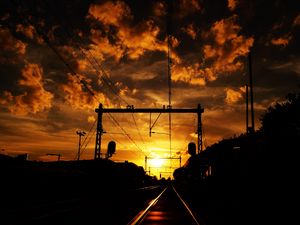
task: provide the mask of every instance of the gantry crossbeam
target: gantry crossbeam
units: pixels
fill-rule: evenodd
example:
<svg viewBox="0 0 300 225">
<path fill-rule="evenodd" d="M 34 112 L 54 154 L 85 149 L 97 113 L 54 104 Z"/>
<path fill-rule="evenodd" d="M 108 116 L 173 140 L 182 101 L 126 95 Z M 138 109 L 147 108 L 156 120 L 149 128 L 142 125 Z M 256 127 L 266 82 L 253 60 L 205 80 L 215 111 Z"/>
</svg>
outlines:
<svg viewBox="0 0 300 225">
<path fill-rule="evenodd" d="M 101 149 L 101 138 L 103 133 L 102 118 L 103 113 L 196 113 L 198 116 L 198 127 L 197 131 L 198 137 L 198 155 L 202 150 L 202 128 L 201 115 L 204 111 L 204 110 L 199 103 L 197 108 L 173 108 L 169 106 L 168 107 L 158 108 L 136 108 L 135 109 L 133 105 L 130 105 L 125 108 L 103 108 L 103 104 L 99 104 L 99 108 L 95 109 L 95 111 L 98 115 L 97 127 L 96 138 L 95 150 L 95 154 L 94 158 L 96 159 L 100 159 Z"/>
</svg>

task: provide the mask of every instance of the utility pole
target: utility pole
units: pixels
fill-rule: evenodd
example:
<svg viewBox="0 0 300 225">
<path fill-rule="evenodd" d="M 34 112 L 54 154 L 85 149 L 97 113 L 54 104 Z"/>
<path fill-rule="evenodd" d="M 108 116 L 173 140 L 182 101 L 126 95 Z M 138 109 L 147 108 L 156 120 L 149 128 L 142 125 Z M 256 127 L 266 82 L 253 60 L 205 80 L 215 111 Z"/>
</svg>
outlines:
<svg viewBox="0 0 300 225">
<path fill-rule="evenodd" d="M 101 157 L 101 142 L 103 131 L 102 121 L 103 111 L 103 106 L 100 102 L 99 107 L 100 108 L 95 109 L 95 112 L 98 114 L 97 123 L 96 137 L 95 150 L 94 159 L 100 159 Z"/>
<path fill-rule="evenodd" d="M 83 135 L 84 137 L 86 133 L 83 131 L 76 131 L 76 133 L 79 137 L 78 149 L 77 158 L 78 162 L 80 160 L 80 156 L 81 144 L 81 138 Z"/>
<path fill-rule="evenodd" d="M 246 134 L 250 133 L 249 132 L 249 88 L 247 83 L 245 87 L 246 87 Z"/>
<path fill-rule="evenodd" d="M 171 55 L 171 33 L 172 11 L 172 1 L 168 1 L 168 5 L 167 16 L 168 16 L 167 21 L 167 34 L 168 50 L 167 55 L 168 77 L 168 108 L 171 109 L 172 107 L 171 94 L 172 96 L 172 73 L 171 68 L 172 64 Z M 171 159 L 172 151 L 172 132 L 171 115 L 170 111 L 168 115 L 169 121 L 169 156 Z M 170 169 L 172 165 L 170 159 Z"/>
<path fill-rule="evenodd" d="M 145 156 L 145 170 L 147 173 L 147 156 Z"/>
<path fill-rule="evenodd" d="M 248 56 L 249 64 L 248 62 L 249 72 L 249 80 L 250 96 L 250 104 L 251 120 L 251 128 L 250 133 L 254 133 L 255 129 L 254 124 L 254 111 L 253 94 L 253 85 L 252 70 L 252 66 L 251 55 L 250 51 Z"/>
</svg>

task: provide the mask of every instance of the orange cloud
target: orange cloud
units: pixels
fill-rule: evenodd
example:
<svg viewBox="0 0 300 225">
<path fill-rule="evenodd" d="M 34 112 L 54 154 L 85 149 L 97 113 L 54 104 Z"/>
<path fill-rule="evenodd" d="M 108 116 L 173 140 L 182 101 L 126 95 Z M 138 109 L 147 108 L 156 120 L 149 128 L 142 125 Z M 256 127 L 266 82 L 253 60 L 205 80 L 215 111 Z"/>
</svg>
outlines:
<svg viewBox="0 0 300 225">
<path fill-rule="evenodd" d="M 214 34 L 215 40 L 218 45 L 222 45 L 227 41 L 228 41 L 232 40 L 238 36 L 238 33 L 241 29 L 241 27 L 235 23 L 237 16 L 233 16 L 226 19 L 223 19 L 214 23 L 213 27 L 211 28 L 211 32 Z"/>
<path fill-rule="evenodd" d="M 206 82 L 205 71 L 201 69 L 199 64 L 195 64 L 190 66 L 183 66 L 179 64 L 174 64 L 172 67 L 172 80 L 177 81 L 181 81 L 187 83 L 189 83 L 194 85 L 198 85 L 202 86 L 206 84 Z"/>
<path fill-rule="evenodd" d="M 7 91 L 4 91 L 3 93 L 3 97 L 0 97 L 0 104 L 3 105 L 8 105 L 12 100 L 13 102 L 13 98 L 14 98 L 11 92 Z"/>
<path fill-rule="evenodd" d="M 289 43 L 292 38 L 292 36 L 287 36 L 285 37 L 275 38 L 271 39 L 271 43 L 274 45 L 286 47 Z"/>
<path fill-rule="evenodd" d="M 7 28 L 0 27 L 0 45 L 1 51 L 5 53 L 6 54 L 1 54 L 0 58 L 0 62 L 3 63 L 14 63 L 18 58 L 23 57 L 26 52 L 26 44 L 19 40 L 15 38 Z"/>
<path fill-rule="evenodd" d="M 16 32 L 20 32 L 21 33 L 28 38 L 32 40 L 35 39 L 36 39 L 37 43 L 41 44 L 44 43 L 43 39 L 37 35 L 35 28 L 31 25 L 26 26 L 22 24 L 18 24 L 16 27 Z"/>
<path fill-rule="evenodd" d="M 26 64 L 24 68 L 22 69 L 21 74 L 23 78 L 18 81 L 19 86 L 25 89 L 25 91 L 23 94 L 15 96 L 8 92 L 6 94 L 7 103 L 9 104 L 8 108 L 11 113 L 19 115 L 25 115 L 33 113 L 33 114 L 44 111 L 51 108 L 52 104 L 53 94 L 45 90 L 43 86 L 43 70 L 39 65 L 35 64 Z"/>
<path fill-rule="evenodd" d="M 92 40 L 94 44 L 91 44 L 90 47 L 91 48 L 90 50 L 93 55 L 99 59 L 102 60 L 104 59 L 104 55 L 107 56 L 113 56 L 116 60 L 117 62 L 124 54 L 124 49 L 122 49 L 121 45 L 115 45 L 111 44 L 107 36 L 103 35 L 101 31 L 93 29 L 91 29 L 91 40 Z"/>
<path fill-rule="evenodd" d="M 76 50 L 72 47 L 67 45 L 62 45 L 64 46 L 59 46 L 59 51 L 63 56 L 67 58 L 70 57 L 74 57 L 74 58 L 78 56 L 78 54 Z"/>
<path fill-rule="evenodd" d="M 166 41 L 159 40 L 158 37 L 160 30 L 158 26 L 156 26 L 152 20 L 143 21 L 137 24 L 133 25 L 132 17 L 130 9 L 124 2 L 107 2 L 103 4 L 92 4 L 89 9 L 89 13 L 88 18 L 94 18 L 106 27 L 106 31 L 102 32 L 94 29 L 91 30 L 91 38 L 95 45 L 92 45 L 93 50 L 97 49 L 102 55 L 114 56 L 116 60 L 118 60 L 126 55 L 131 59 L 137 59 L 144 55 L 146 51 L 158 51 L 167 53 L 168 50 Z M 113 43 L 108 37 L 108 32 L 110 27 L 117 27 Z M 175 61 L 179 61 L 177 54 L 173 51 L 171 56 Z"/>
<path fill-rule="evenodd" d="M 183 30 L 182 31 L 186 33 L 188 35 L 193 39 L 195 40 L 196 38 L 197 33 L 195 28 L 194 25 L 195 24 L 190 24 L 186 27 L 181 29 Z"/>
<path fill-rule="evenodd" d="M 96 121 L 96 118 L 93 116 L 88 116 L 87 120 L 90 124 L 91 123 Z"/>
<path fill-rule="evenodd" d="M 192 11 L 196 11 L 201 10 L 201 5 L 200 7 L 199 1 L 195 0 L 181 0 L 182 9 L 183 8 L 190 9 Z"/>
<path fill-rule="evenodd" d="M 217 50 L 215 47 L 214 49 L 212 45 L 204 45 L 203 49 L 204 57 L 207 59 L 213 58 L 217 56 L 218 52 L 217 54 Z"/>
<path fill-rule="evenodd" d="M 300 26 L 300 14 L 298 14 L 295 18 L 293 22 L 293 26 Z"/>
<path fill-rule="evenodd" d="M 153 11 L 154 15 L 160 17 L 158 16 L 162 16 L 166 15 L 167 11 L 166 13 L 167 8 L 166 10 L 166 5 L 162 2 L 158 2 L 160 1 L 156 2 L 155 3 L 153 7 Z"/>
<path fill-rule="evenodd" d="M 132 59 L 137 59 L 144 54 L 145 51 L 162 51 L 167 52 L 167 46 L 164 42 L 157 40 L 157 36 L 158 36 L 160 30 L 158 26 L 155 26 L 153 22 L 151 21 L 145 21 L 132 28 L 133 27 L 125 27 L 125 26 L 120 29 L 118 33 L 118 36 L 122 43 L 122 45 L 125 45 L 128 50 L 127 51 L 127 55 Z"/>
<path fill-rule="evenodd" d="M 77 59 L 77 69 L 80 71 L 86 71 L 87 70 L 89 66 L 89 62 L 88 61 L 83 59 L 79 59 L 78 61 Z"/>
<path fill-rule="evenodd" d="M 21 24 L 18 24 L 16 27 L 16 32 L 20 32 L 26 36 L 27 37 L 31 39 L 35 38 L 34 37 L 34 34 L 35 30 L 33 26 L 29 25 L 30 26 L 25 26 Z"/>
<path fill-rule="evenodd" d="M 91 4 L 89 8 L 89 15 L 94 18 L 100 21 L 105 25 L 109 25 L 107 26 L 113 25 L 117 27 L 122 26 L 120 25 L 124 23 L 124 20 L 127 20 L 131 18 L 131 12 L 129 8 L 124 2 L 119 1 L 113 2 L 109 1 L 102 4 Z"/>
<path fill-rule="evenodd" d="M 213 38 L 214 43 L 203 45 L 203 57 L 205 61 L 205 64 L 196 63 L 188 66 L 182 65 L 180 61 L 173 64 L 172 69 L 172 79 L 175 81 L 179 81 L 196 85 L 205 85 L 207 81 L 215 81 L 219 75 L 226 73 L 233 73 L 242 70 L 244 65 L 240 59 L 240 57 L 248 54 L 250 48 L 253 44 L 254 40 L 253 37 L 247 38 L 239 34 L 241 27 L 236 22 L 237 16 L 234 16 L 215 22 L 209 32 L 204 35 L 204 38 L 209 39 Z"/>
<path fill-rule="evenodd" d="M 154 25 L 154 22 L 150 20 L 139 23 L 136 27 L 125 26 L 120 29 L 118 33 L 119 38 L 123 47 L 126 48 L 126 54 L 129 58 L 133 59 L 137 59 L 144 55 L 146 51 L 156 51 L 165 52 L 167 55 L 168 49 L 167 44 L 167 40 L 163 41 L 158 40 L 157 37 L 159 34 L 160 30 L 158 26 Z M 181 61 L 179 57 L 173 49 L 170 55 L 173 61 L 177 62 L 177 63 Z M 175 37 L 171 37 L 171 41 L 172 47 L 176 47 L 179 45 L 179 41 Z"/>
<path fill-rule="evenodd" d="M 198 1 L 196 0 L 180 0 L 179 5 L 179 13 L 175 15 L 182 18 L 192 13 L 194 13 L 200 11 L 202 8 Z"/>
<path fill-rule="evenodd" d="M 238 3 L 237 0 L 228 0 L 228 9 L 229 7 L 230 11 L 234 11 L 235 10 Z"/>
<path fill-rule="evenodd" d="M 98 107 L 100 102 L 102 103 L 109 104 L 108 100 L 105 97 L 102 93 L 99 93 L 93 90 L 90 84 L 91 84 L 92 80 L 86 79 L 86 77 L 82 75 L 78 75 L 76 76 L 68 74 L 68 82 L 67 84 L 63 84 L 61 87 L 65 94 L 65 101 L 69 104 L 75 109 L 91 109 L 93 110 Z M 89 92 L 84 90 L 82 86 L 82 80 L 84 80 L 89 89 L 94 92 L 94 96 Z"/>
<path fill-rule="evenodd" d="M 60 53 L 61 57 L 66 61 L 75 72 L 90 71 L 95 72 L 91 66 L 91 65 L 88 59 L 83 58 L 84 56 L 84 54 L 78 49 L 75 48 L 71 46 L 65 45 L 61 46 L 58 46 L 57 48 Z M 87 51 L 83 50 L 88 57 L 90 57 Z"/>
<path fill-rule="evenodd" d="M 232 73 L 243 69 L 243 63 L 239 59 L 240 56 L 244 56 L 248 53 L 250 48 L 253 44 L 254 40 L 252 37 L 248 38 L 238 34 L 241 28 L 236 22 L 237 16 L 233 16 L 216 22 L 215 22 L 210 31 L 211 34 L 215 40 L 215 44 L 210 44 L 204 45 L 203 49 L 204 59 L 210 61 L 211 65 L 209 66 L 211 70 L 216 74 L 214 75 L 225 73 Z"/>
<path fill-rule="evenodd" d="M 235 90 L 228 88 L 225 89 L 226 95 L 225 102 L 229 104 L 233 104 L 238 102 L 239 100 L 243 98 L 243 96 L 241 92 L 241 90 L 237 91 L 235 91 Z"/>
</svg>

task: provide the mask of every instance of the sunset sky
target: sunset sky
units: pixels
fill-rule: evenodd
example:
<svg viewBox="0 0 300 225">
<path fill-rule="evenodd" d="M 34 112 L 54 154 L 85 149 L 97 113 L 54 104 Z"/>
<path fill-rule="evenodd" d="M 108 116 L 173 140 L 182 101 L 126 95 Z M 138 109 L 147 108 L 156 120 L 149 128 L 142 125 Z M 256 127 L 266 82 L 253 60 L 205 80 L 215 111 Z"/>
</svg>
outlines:
<svg viewBox="0 0 300 225">
<path fill-rule="evenodd" d="M 167 13 L 166 0 L 90 1 L 76 0 L 72 1 L 62 0 L 18 1 L 2 0 L 0 4 L 0 82 L 0 149 L 2 154 L 15 155 L 28 152 L 30 160 L 57 160 L 46 153 L 61 153 L 63 161 L 76 159 L 78 143 L 77 129 L 89 133 L 81 159 L 93 159 L 95 142 L 94 125 L 96 117 L 95 109 L 101 102 L 105 107 L 118 108 L 133 105 L 137 108 L 161 108 L 168 103 L 167 44 Z M 299 46 L 300 22 L 300 3 L 296 0 L 173 0 L 174 5 L 171 17 L 172 101 L 172 108 L 196 108 L 199 103 L 204 109 L 203 120 L 204 148 L 220 140 L 245 132 L 245 85 L 248 81 L 248 72 L 247 57 L 250 50 L 252 55 L 256 129 L 260 126 L 259 117 L 273 102 L 282 100 L 287 93 L 297 90 L 300 83 L 300 50 Z M 149 114 L 112 114 L 113 118 L 105 114 L 103 120 L 104 129 L 107 133 L 103 135 L 102 152 L 106 152 L 107 144 L 111 139 L 117 142 L 117 151 L 112 160 L 128 160 L 144 167 L 144 157 L 169 157 L 168 114 L 161 115 L 153 129 L 156 133 L 149 137 Z M 175 113 L 172 117 L 172 156 L 177 157 L 181 154 L 185 163 L 187 144 L 191 141 L 196 141 L 196 115 L 190 114 L 180 115 Z M 152 113 L 152 123 L 158 115 Z M 176 160 L 172 165 L 180 166 Z"/>
</svg>

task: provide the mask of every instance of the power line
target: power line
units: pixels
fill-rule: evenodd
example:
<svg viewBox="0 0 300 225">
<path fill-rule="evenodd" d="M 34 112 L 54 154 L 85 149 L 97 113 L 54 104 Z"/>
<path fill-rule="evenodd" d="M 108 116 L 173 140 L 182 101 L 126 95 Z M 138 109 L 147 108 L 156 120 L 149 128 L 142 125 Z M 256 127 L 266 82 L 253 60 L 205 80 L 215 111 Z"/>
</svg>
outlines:
<svg viewBox="0 0 300 225">
<path fill-rule="evenodd" d="M 94 64 L 89 57 L 85 52 L 86 50 L 82 48 L 79 44 L 75 43 L 75 44 L 80 50 L 82 54 L 88 61 L 100 76 L 100 78 L 111 90 L 118 98 L 128 105 L 130 104 L 123 98 L 119 95 L 117 91 L 115 91 L 115 87 L 106 72 L 102 66 L 94 56 L 90 50 L 87 50 L 91 57 L 94 62 Z M 133 114 L 132 115 L 133 119 L 135 124 L 135 126 L 144 145 L 145 147 L 145 143 L 142 137 Z M 68 29 L 63 26 L 64 30 L 69 37 L 71 37 L 70 32 L 69 34 Z M 100 73 L 95 64 L 101 69 L 102 75 L 100 75 Z M 112 118 L 112 115 L 111 116 Z"/>
<path fill-rule="evenodd" d="M 133 113 L 131 114 L 136 128 L 140 137 L 141 140 L 144 146 L 144 147 L 146 151 L 146 145 L 144 140 L 140 132 L 140 130 L 137 125 L 136 120 Z"/>
<path fill-rule="evenodd" d="M 91 58 L 80 45 L 76 43 L 80 50 L 82 54 L 88 61 L 96 71 L 100 77 L 112 91 L 115 94 L 124 102 L 129 105 L 127 101 L 121 97 L 118 93 L 114 88 L 117 88 L 113 84 L 106 72 L 103 68 L 101 64 L 100 64 L 89 50 L 86 50 L 91 54 Z M 99 102 L 100 102 L 95 95 L 94 91 L 90 88 L 87 82 L 79 76 L 62 56 L 59 52 L 51 42 L 40 27 L 36 26 L 32 23 L 29 24 L 35 27 L 38 34 L 44 39 L 46 44 L 52 49 L 57 56 L 65 65 L 71 73 L 72 75 L 76 76 L 79 81 L 94 98 Z M 171 52 L 171 39 L 170 32 L 168 32 L 168 75 L 169 97 L 169 108 L 171 108 L 171 85 L 172 81 L 171 76 L 171 56 L 170 58 Z M 109 115 L 109 118 L 117 124 L 117 125 L 124 133 L 133 144 L 142 152 L 143 151 L 136 143 L 132 138 L 118 122 L 112 115 Z M 171 115 L 169 112 L 169 130 L 170 152 L 171 156 L 171 151 L 172 143 L 171 145 L 172 138 L 171 133 L 172 129 L 171 124 Z M 135 124 L 143 143 L 145 144 L 143 140 L 135 120 L 134 116 L 132 115 Z M 67 32 L 67 28 L 63 30 Z M 100 67 L 101 73 L 99 70 Z M 70 33 L 69 34 L 70 37 Z"/>
<path fill-rule="evenodd" d="M 127 105 L 129 105 L 129 104 L 125 99 L 120 96 L 118 92 L 119 90 L 115 87 L 114 83 L 109 77 L 103 67 L 98 61 L 93 54 L 89 49 L 87 50 L 81 47 L 81 45 L 76 42 L 72 41 L 73 36 L 70 33 L 68 27 L 64 26 L 61 22 L 61 28 L 62 26 L 63 30 L 68 37 L 77 48 L 79 48 L 80 51 L 83 57 L 86 58 L 91 65 L 95 70 L 97 74 L 100 78 L 107 86 L 112 92 L 114 94 L 122 101 Z M 82 40 L 76 36 L 74 37 L 77 37 L 77 41 L 79 41 L 82 45 Z M 48 4 L 49 7 L 53 9 L 53 6 Z M 69 21 L 67 18 L 62 18 L 65 20 Z M 85 52 L 87 51 L 89 54 L 89 55 Z M 98 68 L 100 68 L 100 72 L 98 69 Z M 70 22 L 68 23 L 71 24 Z M 114 89 L 116 88 L 117 90 Z"/>
<path fill-rule="evenodd" d="M 167 37 L 168 47 L 167 56 L 168 64 L 167 62 L 168 72 L 168 101 L 169 105 L 168 106 L 171 110 L 171 103 L 172 105 L 171 98 L 171 92 L 172 86 L 171 88 L 172 83 L 171 76 L 172 76 L 171 71 L 171 56 L 170 58 L 171 50 L 171 25 L 172 1 L 168 1 L 167 23 Z M 171 158 L 172 150 L 172 134 L 171 113 L 169 113 L 169 140 L 170 156 Z M 171 160 L 170 162 L 170 168 L 171 166 Z"/>
<path fill-rule="evenodd" d="M 100 103 L 99 99 L 97 99 L 94 93 L 88 86 L 85 80 L 82 79 L 81 80 L 79 76 L 67 62 L 60 54 L 57 50 L 51 43 L 48 38 L 40 28 L 34 24 L 29 22 L 29 24 L 36 28 L 37 33 L 42 37 L 50 49 L 52 49 L 57 56 L 63 63 L 68 69 L 71 73 L 71 74 L 76 76 L 93 97 Z M 110 117 L 118 126 L 135 146 L 141 151 L 143 152 L 133 139 L 117 121 L 111 114 Z M 97 64 L 100 68 L 105 76 L 106 79 L 103 78 L 103 80 L 111 89 L 117 96 L 127 104 L 128 104 L 128 102 L 122 98 L 112 89 L 110 84 L 112 83 L 109 79 L 104 69 L 97 63 Z M 79 47 L 83 55 L 87 58 L 90 63 L 99 74 L 100 74 L 96 67 L 94 65 L 88 57 L 84 52 L 82 48 L 82 47 L 77 44 Z M 94 61 L 97 62 L 96 60 L 93 56 Z M 110 83 L 106 80 L 107 78 L 110 82 Z M 64 30 L 67 31 L 67 29 Z"/>
<path fill-rule="evenodd" d="M 21 14 L 23 14 L 24 20 L 30 25 L 35 28 L 36 31 L 39 36 L 43 38 L 43 39 L 47 45 L 55 54 L 63 63 L 67 68 L 70 71 L 71 75 L 75 76 L 79 81 L 88 91 L 96 101 L 100 102 L 100 100 L 95 96 L 94 92 L 90 89 L 85 80 L 80 78 L 80 77 L 67 62 L 61 55 L 58 51 L 51 43 L 47 36 L 40 27 L 35 25 L 33 22 L 29 21 L 28 17 L 24 16 L 24 15 L 21 10 Z M 80 149 L 86 140 L 89 134 L 90 134 L 91 128 L 88 134 L 82 144 L 80 142 L 79 145 L 79 150 L 77 156 L 79 159 L 80 155 Z M 19 5 L 23 6 L 23 11 L 25 8 L 21 1 Z M 34 11 L 33 9 L 32 12 L 32 13 L 36 15 L 36 19 L 38 17 Z M 14 3 L 17 5 L 17 4 L 15 1 Z"/>
<path fill-rule="evenodd" d="M 87 134 L 88 135 L 83 136 L 85 137 L 83 141 L 81 142 L 80 147 L 79 145 L 80 150 L 79 154 L 75 156 L 74 160 L 76 160 L 76 158 L 80 157 L 82 152 L 83 152 L 87 145 L 91 139 L 91 138 L 93 135 L 93 134 L 91 135 L 91 131 L 92 131 L 96 123 L 96 119 L 90 128 Z M 88 142 L 86 144 L 86 142 L 88 138 Z M 84 149 L 81 147 L 85 146 Z"/>
<path fill-rule="evenodd" d="M 76 131 L 76 134 L 79 135 L 79 139 L 78 150 L 77 158 L 78 162 L 80 159 L 81 145 L 81 139 L 84 135 L 85 137 L 86 132 L 82 131 Z"/>
<path fill-rule="evenodd" d="M 145 153 L 143 151 L 136 143 L 131 137 L 119 123 L 111 114 L 112 113 L 108 113 L 109 116 L 114 122 L 122 131 L 128 138 L 137 148 L 137 149 L 143 153 L 145 156 Z"/>
<path fill-rule="evenodd" d="M 108 117 L 109 119 L 116 128 L 120 129 L 119 125 L 121 125 L 116 121 L 118 120 L 114 120 L 112 114 L 108 115 Z M 138 147 L 137 147 L 139 151 L 140 152 L 141 152 L 144 157 L 145 155 L 145 153 Z M 128 139 L 127 132 L 123 133 L 125 132 L 121 133 L 123 135 L 127 137 Z M 116 141 L 122 145 L 125 145 L 120 142 L 120 141 L 116 140 Z M 111 135 L 110 131 L 109 133 L 105 133 L 108 134 L 110 137 Z M 136 154 L 135 150 L 133 153 Z"/>
<path fill-rule="evenodd" d="M 82 149 L 80 153 L 80 157 L 82 155 L 86 148 L 89 143 L 94 135 L 96 131 L 96 129 L 95 129 L 92 134 L 92 136 L 91 134 L 88 140 L 85 144 L 85 145 Z"/>
<path fill-rule="evenodd" d="M 187 143 L 192 141 L 193 139 L 193 137 L 190 138 L 188 142 L 188 139 L 190 135 L 190 131 L 186 136 L 186 137 L 183 144 L 182 145 L 180 149 L 181 150 L 185 148 L 186 144 Z M 194 125 L 193 129 L 197 128 L 196 127 L 196 116 L 194 116 L 193 123 Z"/>
</svg>

